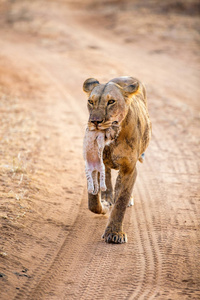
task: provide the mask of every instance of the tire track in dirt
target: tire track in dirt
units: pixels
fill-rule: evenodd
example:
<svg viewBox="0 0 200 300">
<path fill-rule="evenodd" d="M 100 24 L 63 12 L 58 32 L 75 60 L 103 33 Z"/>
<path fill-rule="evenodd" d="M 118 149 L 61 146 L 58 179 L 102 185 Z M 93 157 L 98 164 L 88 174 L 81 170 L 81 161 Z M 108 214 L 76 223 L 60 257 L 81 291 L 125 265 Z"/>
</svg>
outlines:
<svg viewBox="0 0 200 300">
<path fill-rule="evenodd" d="M 141 281 L 138 287 L 130 297 L 132 299 L 150 299 L 150 297 L 154 295 L 155 290 L 159 285 L 160 276 L 162 265 L 161 266 L 162 261 L 158 241 L 158 236 L 156 236 L 154 227 L 153 222 L 154 213 L 151 213 L 151 203 L 152 205 L 151 197 L 148 186 L 145 183 L 145 181 L 138 178 L 139 179 L 136 186 L 137 198 L 137 202 L 141 204 L 141 209 L 138 209 L 138 205 L 135 205 L 136 215 L 138 225 L 140 229 L 140 241 L 141 241 L 144 253 L 145 268 L 143 281 Z"/>
<path fill-rule="evenodd" d="M 95 229 L 91 230 L 94 220 L 89 218 L 88 214 L 84 212 L 86 208 L 82 207 L 82 208 L 70 234 L 67 238 L 55 261 L 55 262 L 47 272 L 44 278 L 32 293 L 31 299 L 39 299 L 42 292 L 45 299 L 49 299 L 49 297 L 57 299 L 57 295 L 62 295 L 59 299 L 64 299 L 68 298 L 73 299 L 81 299 L 85 294 L 91 299 L 90 295 L 91 293 L 91 288 L 88 284 L 93 277 L 96 269 L 91 269 L 90 266 L 93 265 L 94 255 L 98 261 L 99 243 L 95 243 L 95 240 L 98 240 L 98 235 L 95 231 Z M 85 201 L 86 193 L 82 204 L 85 206 Z M 93 248 L 90 252 L 89 244 Z M 86 279 L 85 285 L 81 283 Z M 102 260 L 102 256 L 99 256 L 99 259 Z M 88 268 L 88 263 L 89 264 L 89 271 Z M 86 290 L 89 287 L 89 291 Z"/>
<path fill-rule="evenodd" d="M 65 271 L 71 266 L 74 261 L 77 261 L 79 247 L 74 241 L 79 233 L 83 227 L 81 222 L 80 224 L 80 219 L 82 223 L 83 213 L 82 215 L 81 210 L 76 219 L 68 234 L 63 240 L 61 246 L 57 245 L 57 253 L 53 258 L 50 264 L 44 268 L 44 272 L 37 283 L 31 290 L 28 295 L 26 294 L 27 299 L 42 299 L 48 295 L 51 288 L 57 280 L 56 278 L 61 276 L 64 283 L 64 276 L 62 277 L 63 267 L 64 266 Z M 71 285 L 73 279 L 69 278 L 66 284 Z M 85 192 L 82 198 L 82 203 L 85 196 Z M 51 291 L 51 299 L 53 299 L 53 294 Z M 85 237 L 87 237 L 87 233 L 85 233 Z"/>
<path fill-rule="evenodd" d="M 174 271 L 174 264 L 170 264 L 170 258 L 167 262 L 165 258 L 166 255 L 162 244 L 163 240 L 160 234 L 162 229 L 164 233 L 167 229 L 168 221 L 165 214 L 167 210 L 166 204 L 160 209 L 157 207 L 152 199 L 151 195 L 154 195 L 154 198 L 160 199 L 164 198 L 165 191 L 161 190 L 159 182 L 156 183 L 157 191 L 156 189 L 152 190 L 151 179 L 156 180 L 155 172 L 153 169 L 153 164 L 148 161 L 148 158 L 145 162 L 148 167 L 147 173 L 149 182 L 147 186 L 144 180 L 137 180 L 136 186 L 141 203 L 143 207 L 143 214 L 147 224 L 146 229 L 147 229 L 149 241 L 151 245 L 151 249 L 148 249 L 148 254 L 151 258 L 153 257 L 154 261 L 152 265 L 154 266 L 154 270 L 150 276 L 153 281 L 150 285 L 152 287 L 149 292 L 146 285 L 148 280 L 150 279 L 148 275 L 145 276 L 145 284 L 143 281 L 141 288 L 139 285 L 129 299 L 153 299 L 160 295 L 158 286 L 164 284 L 164 278 L 171 277 Z M 166 137 L 163 131 L 155 131 L 156 124 L 154 124 L 154 141 L 157 145 L 157 149 L 156 153 L 160 152 L 164 146 L 167 149 L 170 145 L 175 151 L 179 152 L 177 143 L 170 136 Z M 182 161 L 175 159 L 171 165 L 173 172 L 178 180 L 182 183 L 182 174 L 186 175 L 189 181 L 190 173 L 187 159 Z M 197 215 L 191 215 L 191 206 L 189 203 L 190 209 L 185 208 L 187 211 L 187 216 L 180 218 L 189 220 L 197 225 Z M 171 241 L 175 248 L 178 249 L 179 236 L 174 238 L 174 234 L 172 234 L 173 238 Z M 145 259 L 146 263 L 146 267 L 145 274 L 148 274 L 148 270 L 150 266 L 149 259 Z M 159 142 L 164 135 L 168 142 L 161 146 Z M 184 206 L 188 208 L 188 202 L 184 197 Z M 189 257 L 189 248 L 185 252 L 185 257 Z M 140 214 L 136 204 L 135 209 L 138 217 Z M 162 296 L 166 296 L 170 291 L 170 287 L 169 290 L 164 292 Z M 156 215 L 154 215 L 150 213 L 153 207 L 154 214 L 157 209 Z M 147 247 L 147 245 L 145 236 L 143 236 L 142 241 L 144 240 Z M 144 205 L 148 206 L 146 210 L 147 216 L 145 212 Z M 160 214 L 159 220 L 163 222 L 159 225 L 158 217 Z M 154 225 L 155 229 L 151 228 L 149 224 Z M 171 268 L 170 275 L 168 271 L 169 265 Z M 152 221 L 149 223 L 148 222 L 152 217 Z M 180 223 L 176 221 L 178 227 Z M 147 203 L 143 202 L 146 198 Z M 191 297 L 192 292 L 188 293 Z M 156 216 L 157 222 L 155 222 L 155 216 Z M 187 293 L 187 287 L 184 291 Z M 194 290 L 194 296 L 197 294 Z M 191 268 L 188 272 L 192 272 Z M 149 253 L 152 252 L 152 257 Z M 149 187 L 151 191 L 153 192 L 149 192 Z M 145 171 L 143 171 L 144 175 Z"/>
<path fill-rule="evenodd" d="M 193 210 L 191 204 L 183 197 L 181 204 L 182 208 L 187 214 L 184 215 L 180 214 L 178 218 L 170 219 L 166 213 L 171 207 L 173 210 L 173 202 L 169 201 L 169 197 L 173 196 L 173 190 L 169 193 L 167 193 L 166 188 L 158 183 L 158 188 L 160 195 L 158 199 L 163 197 L 163 204 L 161 208 L 162 222 L 161 228 L 162 232 L 162 251 L 163 255 L 162 262 L 163 266 L 162 271 L 162 285 L 165 285 L 165 289 L 162 294 L 163 297 L 169 296 L 176 297 L 180 294 L 195 298 L 199 296 L 198 285 L 198 280 L 196 277 L 196 290 L 195 287 L 189 291 L 187 285 L 183 283 L 185 281 L 180 282 L 180 278 L 185 276 L 195 270 L 192 257 L 194 253 L 191 253 L 190 246 L 189 248 L 190 243 L 187 244 L 183 243 L 180 231 L 183 227 L 186 219 L 192 225 L 193 223 L 197 229 L 197 213 L 190 215 Z M 176 154 L 179 150 L 176 141 L 169 135 L 167 138 L 161 130 L 157 131 L 156 125 L 154 128 L 154 142 L 156 143 L 158 151 L 162 151 L 162 153 L 170 146 Z M 184 160 L 177 160 L 175 157 L 170 164 L 171 175 L 176 178 L 176 181 L 183 182 L 183 175 L 186 177 L 189 182 L 190 172 L 188 166 L 188 162 Z M 191 261 L 187 265 L 187 272 L 183 269 L 181 259 L 182 255 Z M 173 251 L 176 256 L 176 263 L 171 263 L 171 256 L 169 255 Z M 191 239 L 191 245 L 193 242 L 192 240 L 198 240 L 198 238 L 193 236 L 195 232 L 193 234 L 189 234 L 187 238 Z M 179 196 L 180 188 L 179 188 L 175 198 L 176 206 L 177 208 L 177 201 L 176 197 Z M 169 226 L 174 223 L 173 229 L 169 230 Z M 163 141 L 162 136 L 166 138 L 167 142 Z M 183 272 L 180 274 L 176 272 L 178 270 Z M 175 212 L 171 215 L 178 216 Z M 195 279 L 195 273 L 191 278 Z M 160 172 L 162 178 L 164 173 Z M 155 191 L 154 195 L 159 193 Z M 173 281 L 174 287 L 171 286 Z M 167 157 L 163 157 L 164 161 Z M 164 170 L 168 170 L 166 166 Z M 177 262 L 177 270 L 175 267 Z"/>
<path fill-rule="evenodd" d="M 39 263 L 35 269 L 33 268 L 32 272 L 30 274 L 31 280 L 31 282 L 29 278 L 20 290 L 22 290 L 16 295 L 15 299 L 25 299 L 25 298 L 29 299 L 27 295 L 29 295 L 29 291 L 33 288 L 34 285 L 38 283 L 42 277 L 46 274 L 46 270 L 48 269 L 49 265 L 51 265 L 54 260 L 56 261 L 56 255 L 58 251 L 58 249 L 62 248 L 63 242 L 68 234 L 70 230 L 70 229 L 73 225 L 74 219 L 78 214 L 79 207 L 77 206 L 79 201 L 78 199 L 77 204 L 77 205 L 72 201 L 68 201 L 68 211 L 71 213 L 66 214 L 65 223 L 70 225 L 66 225 L 63 233 L 63 229 L 61 229 L 51 246 L 45 255 L 41 255 Z M 79 198 L 80 192 L 77 191 L 77 198 Z M 68 142 L 70 143 L 70 139 Z M 63 184 L 64 186 L 64 182 L 63 180 Z M 67 143 L 67 138 L 66 141 Z"/>
<path fill-rule="evenodd" d="M 167 173 L 172 175 L 172 177 L 175 176 L 175 183 L 177 182 L 178 183 L 182 182 L 184 176 L 185 177 L 186 177 L 185 181 L 189 183 L 192 183 L 191 179 L 191 175 L 194 171 L 194 167 L 190 167 L 190 162 L 188 159 L 184 159 L 170 158 L 171 159 L 173 163 L 170 164 L 170 173 Z M 188 208 L 188 214 L 190 221 L 198 221 L 196 220 L 195 215 L 191 216 L 191 211 L 193 207 L 190 201 L 188 201 L 183 196 L 182 202 L 186 208 L 187 206 Z M 158 149 L 163 152 L 164 151 L 168 148 L 166 142 L 165 145 L 166 145 L 164 149 L 163 148 L 163 141 L 161 147 L 160 140 L 162 140 L 162 133 L 161 136 L 159 132 L 156 133 L 156 129 L 155 128 L 154 132 L 157 136 L 157 138 L 155 138 Z M 169 136 L 167 138 L 169 142 L 170 147 L 173 148 L 174 153 L 175 152 L 179 152 L 179 150 L 177 144 L 174 139 Z M 185 157 L 188 157 L 189 152 L 191 155 L 191 149 L 189 149 L 187 155 L 186 153 Z M 195 168 L 196 170 L 196 175 L 198 176 L 197 168 Z M 162 172 L 161 173 L 161 177 L 163 177 L 164 176 Z M 198 222 L 196 222 L 197 227 L 198 226 Z M 194 210 L 197 212 L 197 209 Z M 192 154 L 195 155 L 195 153 Z"/>
<path fill-rule="evenodd" d="M 15 299 L 24 299 L 29 296 L 30 291 L 40 280 L 46 273 L 46 271 L 51 263 L 56 260 L 58 249 L 62 249 L 62 246 L 66 238 L 66 234 L 69 230 L 70 226 L 65 228 L 65 233 L 63 233 L 63 230 L 60 231 L 54 241 L 51 247 L 44 256 L 42 254 L 40 258 L 41 261 L 34 270 L 33 269 L 29 276 L 32 279 L 27 279 L 25 283 L 18 293 L 16 294 Z M 80 136 L 80 134 L 82 127 L 81 116 L 78 110 L 72 105 L 73 101 L 69 101 L 70 96 L 67 92 L 62 90 L 62 89 L 53 79 L 45 69 L 38 65 L 36 60 L 34 60 L 34 65 L 37 65 L 38 68 L 44 76 L 46 78 L 56 86 L 56 90 L 60 93 L 61 97 L 66 99 L 65 106 L 70 105 L 69 107 L 64 107 L 68 109 L 67 110 L 71 109 L 71 114 L 74 114 L 74 119 L 75 121 L 73 125 Z M 74 219 L 78 213 L 78 209 L 76 205 L 75 206 L 72 200 L 69 204 L 70 205 L 69 209 L 70 213 L 66 215 L 66 223 L 72 226 Z M 65 140 L 70 146 L 70 143 L 73 138 L 73 132 L 68 132 L 65 136 Z M 28 64 L 31 65 L 32 61 L 26 55 L 24 52 L 24 60 L 28 61 Z M 82 156 L 78 156 L 76 164 L 80 166 L 80 159 L 82 161 Z M 78 146 L 74 138 L 74 147 L 80 147 L 79 143 Z M 19 48 L 20 53 L 22 49 Z M 79 116 L 77 119 L 77 114 Z M 17 51 L 15 54 L 17 55 Z M 78 192 L 77 195 L 78 197 Z"/>
</svg>

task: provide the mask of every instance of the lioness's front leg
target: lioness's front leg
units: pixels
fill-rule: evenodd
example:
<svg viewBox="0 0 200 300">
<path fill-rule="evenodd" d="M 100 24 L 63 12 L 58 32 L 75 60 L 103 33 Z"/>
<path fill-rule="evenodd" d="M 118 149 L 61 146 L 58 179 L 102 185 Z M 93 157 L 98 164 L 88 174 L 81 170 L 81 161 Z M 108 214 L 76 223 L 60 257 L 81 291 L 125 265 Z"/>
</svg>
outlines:
<svg viewBox="0 0 200 300">
<path fill-rule="evenodd" d="M 127 206 L 130 198 L 133 187 L 136 179 L 137 173 L 136 167 L 135 167 L 131 170 L 129 170 L 125 172 L 122 170 L 120 170 L 116 184 L 115 190 L 116 190 L 115 198 L 115 203 L 111 212 L 108 224 L 104 233 L 102 237 L 106 242 L 111 243 L 123 243 L 127 242 L 127 237 L 126 233 L 123 232 L 123 221 L 126 209 Z"/>
<path fill-rule="evenodd" d="M 115 190 L 115 199 L 117 199 L 121 188 L 121 178 L 122 177 L 118 176 L 116 181 Z M 129 207 L 134 205 L 134 200 L 132 192 L 127 206 Z M 133 188 L 132 189 L 133 191 Z"/>
</svg>

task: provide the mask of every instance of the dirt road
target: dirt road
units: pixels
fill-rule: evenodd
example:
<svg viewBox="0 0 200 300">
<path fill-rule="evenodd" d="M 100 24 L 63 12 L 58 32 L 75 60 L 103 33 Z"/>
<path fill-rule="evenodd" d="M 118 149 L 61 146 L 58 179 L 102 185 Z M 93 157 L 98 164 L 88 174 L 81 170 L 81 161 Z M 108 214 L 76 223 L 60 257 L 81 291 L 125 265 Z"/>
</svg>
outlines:
<svg viewBox="0 0 200 300">
<path fill-rule="evenodd" d="M 194 1 L 190 1 L 191 5 L 164 7 L 159 11 L 147 5 L 141 8 L 140 2 L 114 1 L 106 5 L 96 1 L 97 7 L 88 0 L 71 4 L 66 1 L 22 1 L 10 2 L 2 1 L 1 12 L 3 17 L 0 26 L 0 115 L 0 198 L 1 202 L 0 219 L 0 289 L 1 299 L 141 299 L 200 299 L 199 232 L 199 119 L 199 62 L 198 50 L 199 36 L 196 29 L 199 22 Z M 82 141 L 87 120 L 86 97 L 82 92 L 82 82 L 89 77 L 94 77 L 103 82 L 120 75 L 129 75 L 137 77 L 146 84 L 150 114 L 153 125 L 153 137 L 147 152 L 145 163 L 138 165 L 138 176 L 135 187 L 135 205 L 127 209 L 124 226 L 128 236 L 128 243 L 123 245 L 106 244 L 101 239 L 108 217 L 92 214 L 87 207 L 87 195 L 82 154 Z M 165 14 L 162 10 L 170 12 Z"/>
</svg>

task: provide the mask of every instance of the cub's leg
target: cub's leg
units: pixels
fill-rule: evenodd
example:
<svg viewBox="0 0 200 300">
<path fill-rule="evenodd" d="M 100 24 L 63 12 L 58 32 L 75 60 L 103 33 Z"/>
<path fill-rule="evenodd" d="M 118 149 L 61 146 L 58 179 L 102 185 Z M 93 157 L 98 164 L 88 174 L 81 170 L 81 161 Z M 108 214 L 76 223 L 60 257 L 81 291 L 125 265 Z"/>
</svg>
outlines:
<svg viewBox="0 0 200 300">
<path fill-rule="evenodd" d="M 106 191 L 103 192 L 102 190 L 101 195 L 101 199 L 108 202 L 111 206 L 114 202 L 113 201 L 113 190 L 111 178 L 111 169 L 107 166 L 105 164 L 105 179 L 106 187 L 107 187 Z"/>
<path fill-rule="evenodd" d="M 99 190 L 98 179 L 98 171 L 93 171 L 92 176 L 94 188 L 92 192 L 93 195 L 96 195 L 97 194 Z"/>
<path fill-rule="evenodd" d="M 104 135 L 100 134 L 102 135 L 100 135 L 97 137 L 98 151 L 98 155 L 101 161 L 102 158 L 104 146 L 105 142 L 104 143 L 105 138 Z"/>
<path fill-rule="evenodd" d="M 104 233 L 102 237 L 106 242 L 111 243 L 123 243 L 127 242 L 127 237 L 126 233 L 123 232 L 123 221 L 126 209 L 127 206 L 130 198 L 133 187 L 136 179 L 137 173 L 136 167 L 134 166 L 135 167 L 131 169 L 123 168 L 127 171 L 123 173 L 123 169 L 120 170 L 119 175 L 118 175 L 120 179 L 117 180 L 115 190 L 117 190 L 117 194 L 115 197 L 115 203 L 111 212 L 108 224 Z M 119 186 L 119 181 L 121 184 L 121 186 Z"/>
<path fill-rule="evenodd" d="M 92 173 L 88 165 L 89 164 L 86 164 L 85 171 L 87 180 L 88 188 L 88 193 L 92 193 L 94 189 L 92 174 Z"/>
<path fill-rule="evenodd" d="M 103 160 L 101 165 L 100 172 L 100 187 L 101 191 L 106 191 L 105 176 L 105 167 L 103 163 Z"/>
</svg>

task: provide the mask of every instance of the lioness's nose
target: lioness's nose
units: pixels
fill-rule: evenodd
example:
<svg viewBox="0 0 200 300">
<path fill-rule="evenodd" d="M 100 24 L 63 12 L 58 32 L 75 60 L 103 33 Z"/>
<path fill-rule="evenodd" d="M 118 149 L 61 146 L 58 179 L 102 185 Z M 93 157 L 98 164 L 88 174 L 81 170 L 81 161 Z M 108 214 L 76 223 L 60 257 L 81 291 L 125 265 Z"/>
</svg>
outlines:
<svg viewBox="0 0 200 300">
<path fill-rule="evenodd" d="M 93 120 L 95 121 L 90 121 L 94 124 L 95 124 L 96 127 L 99 126 L 97 125 L 103 122 L 103 120 Z"/>
</svg>

